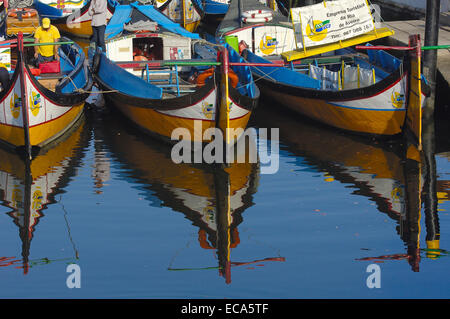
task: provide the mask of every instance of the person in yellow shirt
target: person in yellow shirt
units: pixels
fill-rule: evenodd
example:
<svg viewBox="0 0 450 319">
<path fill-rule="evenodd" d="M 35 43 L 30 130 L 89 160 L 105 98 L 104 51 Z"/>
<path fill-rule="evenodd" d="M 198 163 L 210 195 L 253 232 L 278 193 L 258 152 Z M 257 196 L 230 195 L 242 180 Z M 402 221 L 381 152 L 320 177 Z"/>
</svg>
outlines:
<svg viewBox="0 0 450 319">
<path fill-rule="evenodd" d="M 52 43 L 59 42 L 60 36 L 59 30 L 55 26 L 51 25 L 49 18 L 42 18 L 42 25 L 35 30 L 34 39 L 35 37 L 35 43 Z M 59 46 L 57 45 L 43 45 L 41 46 L 35 46 L 35 57 L 37 65 L 41 63 L 48 62 L 55 60 L 59 60 L 58 50 Z"/>
</svg>

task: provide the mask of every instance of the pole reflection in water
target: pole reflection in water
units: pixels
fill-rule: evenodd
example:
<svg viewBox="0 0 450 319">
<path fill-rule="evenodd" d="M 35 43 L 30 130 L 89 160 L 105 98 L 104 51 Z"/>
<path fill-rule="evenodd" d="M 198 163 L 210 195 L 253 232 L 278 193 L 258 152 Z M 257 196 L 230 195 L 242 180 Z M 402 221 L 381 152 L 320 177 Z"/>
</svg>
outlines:
<svg viewBox="0 0 450 319">
<path fill-rule="evenodd" d="M 240 244 L 240 240 L 238 227 L 243 221 L 243 214 L 245 210 L 253 205 L 253 195 L 257 190 L 259 175 L 259 163 L 249 163 L 246 151 L 246 160 L 242 163 L 235 163 L 226 168 L 221 165 L 174 163 L 170 156 L 171 152 L 171 147 L 140 133 L 129 125 L 122 124 L 118 118 L 111 114 L 95 127 L 105 133 L 96 133 L 112 151 L 113 160 L 124 164 L 127 172 L 127 178 L 131 177 L 134 183 L 144 184 L 145 198 L 152 206 L 163 207 L 169 207 L 175 211 L 183 214 L 198 230 L 198 245 L 203 249 L 215 251 L 219 266 L 203 266 L 181 265 L 181 267 L 172 267 L 176 260 L 170 262 L 169 270 L 174 271 L 217 269 L 227 283 L 231 283 L 231 267 L 274 261 L 284 261 L 283 257 L 268 257 L 249 261 L 239 262 L 232 260 L 231 251 Z M 255 141 L 250 140 L 248 147 L 255 147 Z"/>
<path fill-rule="evenodd" d="M 286 112 L 281 113 L 272 111 L 267 108 L 260 108 L 256 117 L 256 124 L 261 127 L 280 127 L 280 142 L 288 146 L 286 150 L 304 159 L 310 168 L 325 173 L 326 181 L 330 182 L 337 181 L 351 186 L 345 186 L 356 190 L 351 193 L 366 197 L 375 202 L 379 211 L 387 215 L 398 224 L 396 229 L 406 248 L 406 252 L 388 255 L 360 258 L 356 260 L 372 260 L 377 263 L 386 260 L 407 260 L 413 271 L 419 271 L 419 265 L 421 253 L 420 242 L 420 226 L 422 202 L 424 202 L 424 208 L 427 236 L 426 257 L 433 258 L 443 250 L 439 249 L 439 222 L 437 213 L 436 170 L 432 143 L 424 148 L 423 159 L 419 162 L 406 158 L 405 142 L 401 138 L 394 140 L 384 140 L 350 134 L 331 129 L 307 120 L 302 120 L 296 115 Z M 426 143 L 433 139 L 433 132 L 430 132 Z"/>
<path fill-rule="evenodd" d="M 438 204 L 442 204 L 445 202 L 450 200 L 450 180 L 448 179 L 440 179 L 436 181 Z M 450 163 L 450 152 L 442 152 L 444 153 L 440 153 L 436 156 L 439 156 L 441 158 L 447 159 Z M 443 211 L 443 209 L 438 209 L 438 211 Z M 450 175 L 448 172 L 447 175 Z M 443 178 L 443 176 L 440 177 Z"/>
<path fill-rule="evenodd" d="M 6 213 L 13 219 L 14 223 L 19 229 L 19 236 L 22 242 L 21 257 L 0 257 L 0 267 L 11 266 L 23 269 L 23 273 L 27 274 L 30 267 L 40 264 L 44 264 L 54 261 L 47 258 L 29 260 L 32 239 L 37 226 L 44 214 L 45 209 L 50 205 L 57 203 L 56 195 L 64 192 L 63 190 L 75 174 L 75 167 L 78 167 L 83 155 L 82 144 L 88 142 L 87 130 L 85 128 L 84 119 L 80 119 L 71 130 L 59 139 L 51 148 L 44 151 L 31 161 L 24 161 L 17 155 L 0 148 L 0 204 L 12 210 Z M 74 246 L 74 256 L 78 259 L 78 253 Z M 75 259 L 71 257 L 63 260 L 68 261 Z M 67 221 L 66 212 L 64 217 Z M 70 231 L 68 227 L 70 241 Z"/>
</svg>

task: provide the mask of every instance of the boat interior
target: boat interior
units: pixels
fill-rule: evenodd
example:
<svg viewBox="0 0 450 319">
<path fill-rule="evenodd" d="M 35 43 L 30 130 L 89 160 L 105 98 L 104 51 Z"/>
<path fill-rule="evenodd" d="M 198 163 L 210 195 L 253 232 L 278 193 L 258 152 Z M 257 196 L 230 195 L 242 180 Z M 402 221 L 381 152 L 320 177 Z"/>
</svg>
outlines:
<svg viewBox="0 0 450 319">
<path fill-rule="evenodd" d="M 273 70 L 269 67 L 257 67 L 269 77 L 271 76 L 279 81 L 296 86 L 301 85 L 305 82 L 309 82 L 310 88 L 335 91 L 356 89 L 370 86 L 377 83 L 402 67 L 402 60 L 382 50 L 367 50 L 367 54 L 353 50 L 350 48 L 346 48 L 325 53 L 317 56 L 289 62 L 285 69 L 281 69 Z M 247 61 L 255 63 L 282 62 L 280 55 L 275 55 L 260 57 L 248 51 L 246 55 Z"/>
<path fill-rule="evenodd" d="M 163 98 L 171 98 L 194 92 L 208 81 L 212 81 L 218 67 L 214 65 L 201 65 L 210 62 L 217 62 L 217 49 L 212 45 L 202 42 L 161 33 L 150 33 L 124 34 L 107 43 L 107 50 L 108 58 L 142 80 L 163 90 Z M 244 69 L 249 67 L 233 66 L 230 72 L 230 78 L 232 78 L 232 84 L 241 94 L 253 96 L 255 89 L 251 79 L 251 74 Z M 245 62 L 237 53 L 229 56 L 231 62 Z M 184 60 L 177 65 L 174 60 Z M 166 63 L 170 61 L 174 63 Z"/>
<path fill-rule="evenodd" d="M 84 87 L 88 76 L 84 64 L 84 54 L 78 47 L 71 44 L 72 42 L 67 38 L 62 37 L 60 42 L 65 43 L 59 46 L 59 61 L 54 63 L 58 66 L 54 70 L 49 70 L 38 66 L 34 57 L 34 48 L 32 45 L 35 39 L 29 38 L 24 38 L 24 56 L 25 62 L 31 74 L 37 82 L 48 90 L 58 93 L 71 93 L 80 88 Z M 0 50 L 0 61 L 7 67 L 11 81 L 15 71 L 18 59 L 18 51 L 16 47 Z"/>
<path fill-rule="evenodd" d="M 61 36 L 60 42 L 65 43 L 59 46 L 59 57 L 58 66 L 52 70 L 37 65 L 34 55 L 35 49 L 33 45 L 34 41 L 33 35 L 36 29 L 40 25 L 38 13 L 33 4 L 26 8 L 9 9 L 6 20 L 6 38 L 13 39 L 17 38 L 18 33 L 22 32 L 24 36 L 24 56 L 25 62 L 30 72 L 38 82 L 42 86 L 51 91 L 58 93 L 71 93 L 80 88 L 84 87 L 88 76 L 83 64 L 84 60 L 83 52 L 69 39 Z M 4 64 L 8 71 L 11 80 L 15 71 L 18 59 L 18 51 L 17 47 L 5 48 L 0 48 L 0 62 Z"/>
</svg>

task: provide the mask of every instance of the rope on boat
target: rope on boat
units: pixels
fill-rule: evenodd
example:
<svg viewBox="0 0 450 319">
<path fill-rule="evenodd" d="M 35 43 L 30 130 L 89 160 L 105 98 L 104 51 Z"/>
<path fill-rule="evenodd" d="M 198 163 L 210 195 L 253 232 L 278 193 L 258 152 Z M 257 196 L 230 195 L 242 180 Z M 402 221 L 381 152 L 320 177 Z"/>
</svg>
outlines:
<svg viewBox="0 0 450 319">
<path fill-rule="evenodd" d="M 261 76 L 257 79 L 254 79 L 254 82 L 256 82 L 264 78 L 268 78 L 274 81 L 275 82 L 279 82 L 274 78 L 269 75 L 277 70 L 277 68 L 272 68 L 274 69 L 267 73 L 261 70 L 257 67 L 255 66 L 256 69 L 262 73 L 263 73 L 263 76 Z M 193 41 L 195 45 L 195 43 L 205 44 L 216 47 L 222 47 L 224 46 L 220 44 L 216 44 L 203 39 L 199 39 Z M 247 84 L 244 84 L 235 88 L 238 89 L 243 88 L 247 86 Z"/>
<path fill-rule="evenodd" d="M 100 94 L 109 93 L 113 93 L 118 92 L 118 90 L 114 90 L 96 91 L 85 90 L 82 88 L 78 88 L 74 82 L 71 78 L 70 76 L 66 76 L 63 78 L 68 78 L 72 83 L 75 88 L 75 92 L 80 93 L 93 93 Z"/>
</svg>

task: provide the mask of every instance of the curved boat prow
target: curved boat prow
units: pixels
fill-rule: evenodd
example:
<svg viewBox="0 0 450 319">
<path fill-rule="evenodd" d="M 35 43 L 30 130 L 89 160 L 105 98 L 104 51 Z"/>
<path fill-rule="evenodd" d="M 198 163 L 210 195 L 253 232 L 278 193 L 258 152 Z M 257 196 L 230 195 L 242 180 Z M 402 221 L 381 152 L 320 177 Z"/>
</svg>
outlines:
<svg viewBox="0 0 450 319">
<path fill-rule="evenodd" d="M 24 43 L 24 36 L 20 31 L 16 39 L 11 40 L 2 43 L 2 47 L 12 48 L 13 57 L 17 57 L 17 62 L 13 68 L 14 72 L 6 87 L 0 93 L 0 106 L 3 110 L 0 117 L 0 141 L 2 145 L 12 150 L 16 150 L 27 159 L 32 159 L 45 146 L 54 145 L 60 137 L 72 127 L 83 114 L 84 104 L 93 81 L 88 76 L 87 68 L 84 64 L 85 58 L 82 49 L 77 45 L 65 38 L 58 42 L 59 48 L 59 60 L 50 63 L 56 68 L 49 73 L 42 69 L 33 69 L 27 58 L 27 48 L 36 45 L 32 43 Z M 11 50 L 7 53 L 11 55 Z"/>
<path fill-rule="evenodd" d="M 422 85 L 421 62 L 421 46 L 420 35 L 416 34 L 417 35 L 411 35 L 409 39 L 409 46 L 413 48 L 410 52 L 410 60 L 408 105 L 404 130 L 408 142 L 407 157 L 415 160 L 420 161 L 420 157 L 419 153 L 422 149 L 422 109 L 425 103 L 425 96 L 423 92 Z"/>
</svg>

